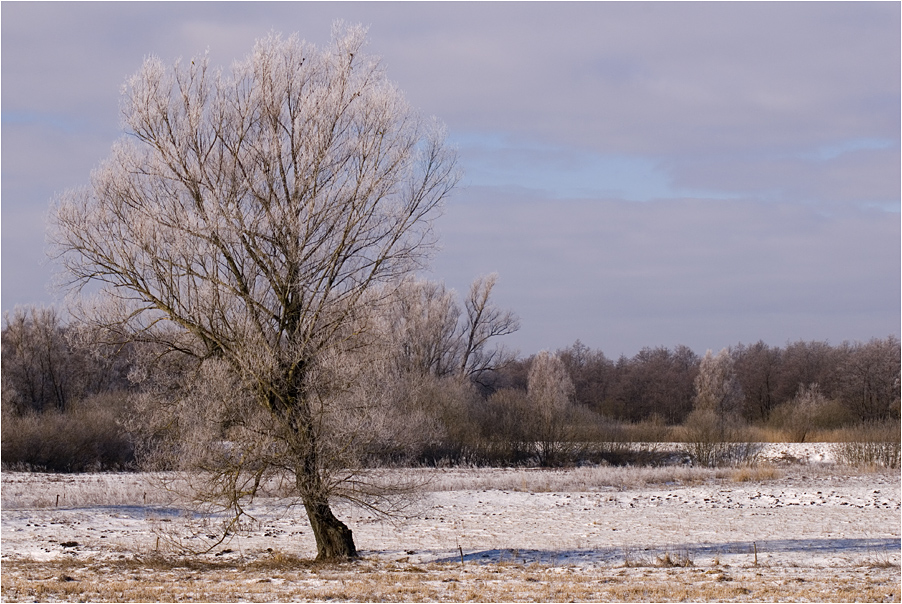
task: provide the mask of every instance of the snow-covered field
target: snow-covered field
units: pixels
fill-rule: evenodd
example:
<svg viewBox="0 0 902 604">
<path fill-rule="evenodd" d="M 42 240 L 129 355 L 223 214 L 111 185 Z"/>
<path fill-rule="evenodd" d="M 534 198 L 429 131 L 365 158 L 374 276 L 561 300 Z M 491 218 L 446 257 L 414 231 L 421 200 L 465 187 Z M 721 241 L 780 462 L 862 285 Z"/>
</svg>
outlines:
<svg viewBox="0 0 902 604">
<path fill-rule="evenodd" d="M 657 572 L 704 573 L 706 568 L 754 579 L 791 573 L 811 586 L 821 580 L 836 586 L 869 578 L 879 599 L 900 600 L 900 472 L 855 470 L 832 464 L 829 445 L 770 445 L 763 455 L 777 463 L 760 472 L 682 468 L 579 468 L 567 470 L 481 469 L 428 470 L 434 480 L 410 517 L 388 522 L 356 508 L 338 506 L 336 512 L 353 529 L 355 541 L 366 562 L 382 569 L 412 567 L 429 569 L 498 568 L 517 576 L 514 569 L 561 569 L 596 577 L 623 570 L 627 577 Z M 3 472 L 2 479 L 2 553 L 4 601 L 35 598 L 21 591 L 29 571 L 39 580 L 59 568 L 95 568 L 155 556 L 177 556 L 169 542 L 176 539 L 190 546 L 198 523 L 138 475 L 47 475 Z M 315 544 L 302 508 L 286 508 L 274 498 L 257 501 L 249 510 L 254 519 L 242 533 L 200 559 L 246 566 L 280 556 L 315 557 Z M 298 599 L 297 592 L 282 592 L 270 583 L 271 598 L 256 596 L 245 599 Z M 718 592 L 716 599 L 756 599 L 750 587 L 737 588 L 735 597 Z M 425 591 L 399 599 L 461 599 L 438 592 Z M 59 580 L 67 589 L 47 597 L 69 599 L 74 586 Z M 854 599 L 815 591 L 819 599 Z M 522 578 L 524 595 L 537 580 Z M 788 599 L 805 597 L 792 590 Z"/>
</svg>

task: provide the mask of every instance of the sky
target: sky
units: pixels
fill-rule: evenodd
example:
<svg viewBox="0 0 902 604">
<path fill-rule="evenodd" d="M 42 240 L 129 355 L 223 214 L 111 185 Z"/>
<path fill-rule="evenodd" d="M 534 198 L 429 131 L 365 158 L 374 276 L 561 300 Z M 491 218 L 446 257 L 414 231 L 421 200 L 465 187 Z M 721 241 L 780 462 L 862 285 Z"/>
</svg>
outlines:
<svg viewBox="0 0 902 604">
<path fill-rule="evenodd" d="M 686 345 L 697 352 L 761 340 L 778 347 L 797 340 L 858 341 L 900 334 L 900 188 L 900 72 L 900 2 L 807 3 L 414 3 L 181 3 L 1 2 L 0 92 L 2 96 L 2 259 L 0 297 L 4 314 L 19 305 L 62 303 L 64 293 L 50 286 L 56 269 L 44 250 L 45 217 L 54 194 L 83 184 L 120 135 L 119 90 L 148 54 L 170 62 L 209 51 L 212 64 L 227 66 L 249 53 L 255 40 L 275 31 L 324 45 L 335 19 L 369 26 L 368 53 L 380 56 L 388 74 L 418 110 L 444 121 L 465 173 L 436 226 L 442 244 L 428 275 L 463 293 L 477 275 L 498 272 L 495 302 L 518 313 L 522 328 L 504 342 L 524 356 L 581 342 L 614 358 L 648 347 Z"/>
</svg>

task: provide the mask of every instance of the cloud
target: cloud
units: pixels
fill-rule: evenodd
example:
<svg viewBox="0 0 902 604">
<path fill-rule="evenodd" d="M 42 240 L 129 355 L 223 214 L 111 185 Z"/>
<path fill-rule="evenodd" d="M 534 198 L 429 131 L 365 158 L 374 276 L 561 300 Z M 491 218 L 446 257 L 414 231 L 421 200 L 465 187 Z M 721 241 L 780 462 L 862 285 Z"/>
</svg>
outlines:
<svg viewBox="0 0 902 604">
<path fill-rule="evenodd" d="M 116 133 L 111 127 L 106 133 L 102 128 L 94 129 L 64 117 L 38 115 L 9 120 L 5 111 L 3 117 L 2 180 L 2 245 L 3 311 L 11 310 L 15 305 L 48 302 L 53 296 L 48 289 L 53 272 L 44 249 L 46 215 L 53 197 L 68 188 L 88 184 L 90 172 L 100 159 L 108 153 L 111 139 Z"/>
<path fill-rule="evenodd" d="M 849 151 L 831 150 L 816 151 L 810 154 L 788 156 L 777 153 L 761 156 L 726 156 L 672 160 L 668 166 L 674 188 L 685 191 L 707 190 L 735 196 L 753 196 L 771 201 L 836 203 L 884 206 L 899 212 L 900 195 L 899 184 L 902 177 L 900 150 L 895 141 L 878 141 L 870 148 L 853 148 Z"/>
<path fill-rule="evenodd" d="M 440 30 L 428 27 L 380 44 L 380 50 L 399 67 L 404 87 L 422 104 L 446 118 L 453 127 L 468 130 L 499 130 L 538 138 L 545 143 L 589 148 L 601 153 L 690 154 L 769 148 L 800 150 L 861 136 L 891 136 L 898 141 L 899 69 L 899 32 L 886 26 L 886 20 L 899 20 L 898 5 L 839 6 L 835 5 L 748 4 L 734 5 L 667 3 L 542 5 L 536 4 L 474 6 L 458 19 L 448 18 Z M 399 60 L 412 47 L 419 49 L 412 57 Z"/>
<path fill-rule="evenodd" d="M 689 199 L 642 203 L 613 200 L 554 200 L 530 193 L 472 188 L 450 204 L 440 227 L 446 247 L 436 260 L 435 271 L 461 290 L 476 273 L 500 272 L 499 299 L 521 313 L 524 329 L 511 340 L 526 351 L 569 344 L 577 338 L 613 354 L 634 353 L 644 345 L 681 343 L 700 350 L 762 339 L 778 344 L 795 339 L 866 339 L 898 328 L 900 277 L 898 216 L 878 211 L 852 210 L 827 216 L 807 206 L 704 199 Z"/>
<path fill-rule="evenodd" d="M 499 270 L 498 301 L 522 314 L 524 330 L 513 338 L 525 353 L 566 345 L 579 338 L 612 354 L 651 345 L 684 343 L 700 350 L 761 339 L 780 345 L 788 339 L 865 339 L 899 332 L 900 95 L 902 66 L 899 3 L 6 3 L 2 3 L 3 136 L 3 306 L 46 300 L 42 216 L 55 192 L 83 183 L 118 135 L 118 94 L 121 84 L 151 52 L 167 62 L 210 49 L 212 63 L 226 67 L 249 52 L 254 40 L 274 30 L 324 44 L 334 19 L 370 25 L 369 51 L 382 56 L 386 69 L 414 106 L 445 121 L 460 152 L 466 180 L 438 225 L 446 249 L 437 257 L 434 274 L 462 290 L 476 274 Z"/>
</svg>

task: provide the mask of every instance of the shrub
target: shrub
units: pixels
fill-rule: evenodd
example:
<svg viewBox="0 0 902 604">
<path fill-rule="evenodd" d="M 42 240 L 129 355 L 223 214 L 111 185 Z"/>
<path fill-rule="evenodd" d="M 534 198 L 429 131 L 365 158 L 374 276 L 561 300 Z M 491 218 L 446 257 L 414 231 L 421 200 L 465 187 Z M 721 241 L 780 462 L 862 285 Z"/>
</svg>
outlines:
<svg viewBox="0 0 902 604">
<path fill-rule="evenodd" d="M 725 418 L 708 409 L 696 409 L 690 414 L 682 431 L 684 440 L 683 451 L 690 456 L 695 464 L 707 467 L 732 466 L 752 462 L 761 448 L 760 443 L 754 442 L 748 428 L 739 424 L 735 417 Z"/>
<path fill-rule="evenodd" d="M 811 442 L 819 431 L 840 427 L 850 419 L 849 412 L 840 401 L 828 399 L 822 394 L 817 384 L 811 384 L 807 386 L 801 386 L 795 398 L 779 406 L 772 411 L 769 420 L 769 426 L 783 431 L 785 439 L 789 442 Z"/>
<path fill-rule="evenodd" d="M 847 428 L 841 432 L 841 437 L 844 442 L 839 442 L 833 445 L 837 461 L 847 465 L 872 465 L 890 468 L 899 468 L 902 445 L 900 441 L 900 421 L 867 422 L 852 428 Z"/>
<path fill-rule="evenodd" d="M 634 443 L 660 443 L 671 442 L 673 439 L 673 431 L 671 427 L 667 425 L 662 416 L 654 412 L 647 420 L 639 422 L 623 425 L 623 430 L 628 439 Z"/>
<path fill-rule="evenodd" d="M 130 438 L 117 421 L 119 399 L 113 393 L 94 397 L 69 411 L 48 410 L 43 413 L 32 412 L 20 415 L 5 412 L 2 423 L 2 465 L 4 469 L 23 469 L 54 472 L 79 472 L 130 469 L 134 461 L 134 448 Z"/>
</svg>

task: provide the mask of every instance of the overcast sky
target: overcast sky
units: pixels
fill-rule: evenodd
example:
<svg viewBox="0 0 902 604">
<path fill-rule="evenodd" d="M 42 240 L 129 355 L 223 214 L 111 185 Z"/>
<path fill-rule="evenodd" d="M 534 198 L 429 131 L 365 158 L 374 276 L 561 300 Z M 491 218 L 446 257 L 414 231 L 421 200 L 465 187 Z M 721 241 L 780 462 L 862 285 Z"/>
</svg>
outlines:
<svg viewBox="0 0 902 604">
<path fill-rule="evenodd" d="M 463 292 L 478 274 L 498 271 L 497 302 L 519 313 L 523 328 L 507 341 L 524 355 L 569 345 L 578 339 L 612 357 L 636 354 L 642 347 L 686 344 L 697 352 L 761 340 L 779 346 L 795 340 L 862 340 L 900 334 L 900 3 L 246 3 L 30 3 L 2 2 L 2 310 L 61 299 L 48 287 L 53 271 L 44 252 L 44 217 L 54 193 L 87 183 L 90 172 L 119 136 L 119 87 L 150 53 L 168 62 L 209 51 L 213 64 L 227 65 L 249 53 L 255 39 L 274 30 L 324 44 L 335 19 L 369 25 L 369 52 L 382 57 L 388 73 L 416 108 L 445 122 L 466 174 L 437 225 L 444 244 L 430 275 Z"/>
</svg>

